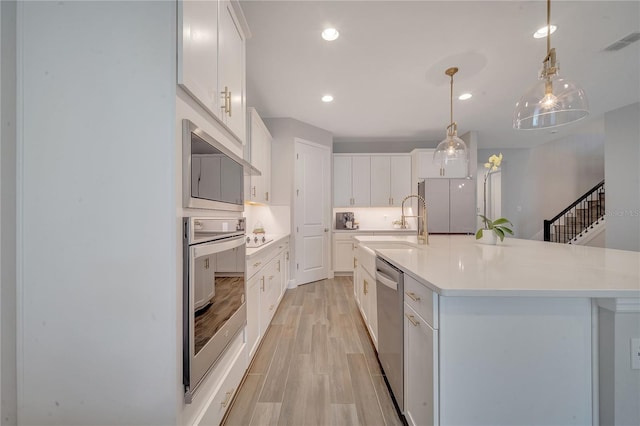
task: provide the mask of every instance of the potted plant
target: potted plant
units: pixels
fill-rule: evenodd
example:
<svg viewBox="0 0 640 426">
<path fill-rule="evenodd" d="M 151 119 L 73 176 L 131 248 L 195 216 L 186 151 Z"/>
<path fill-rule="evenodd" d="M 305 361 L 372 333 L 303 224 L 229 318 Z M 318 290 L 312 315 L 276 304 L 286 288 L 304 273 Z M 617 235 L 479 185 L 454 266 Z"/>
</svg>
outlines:
<svg viewBox="0 0 640 426">
<path fill-rule="evenodd" d="M 475 239 L 487 244 L 496 244 L 496 238 L 500 238 L 500 242 L 504 240 L 505 234 L 509 234 L 513 235 L 513 230 L 508 225 L 513 226 L 513 224 L 507 219 L 503 217 L 493 220 L 487 216 L 487 181 L 490 174 L 496 172 L 499 168 L 503 157 L 501 153 L 498 155 L 491 155 L 488 160 L 489 161 L 483 165 L 487 170 L 484 177 L 483 194 L 483 215 L 478 215 L 482 220 L 484 226 L 476 231 Z M 493 231 L 491 232 L 484 232 L 486 231 Z"/>
</svg>

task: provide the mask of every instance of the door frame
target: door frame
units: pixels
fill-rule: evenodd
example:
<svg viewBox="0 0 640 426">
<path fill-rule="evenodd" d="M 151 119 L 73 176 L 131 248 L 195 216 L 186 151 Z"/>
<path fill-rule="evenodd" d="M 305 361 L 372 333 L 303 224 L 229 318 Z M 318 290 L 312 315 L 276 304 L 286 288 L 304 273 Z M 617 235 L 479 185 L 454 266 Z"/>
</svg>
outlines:
<svg viewBox="0 0 640 426">
<path fill-rule="evenodd" d="M 332 204 L 331 205 L 332 187 L 332 166 L 331 157 L 332 151 L 331 147 L 301 138 L 295 137 L 294 142 L 293 159 L 294 163 L 292 197 L 292 213 L 293 219 L 291 223 L 292 242 L 292 246 L 290 251 L 293 255 L 292 270 L 293 274 L 292 283 L 294 287 L 298 287 L 298 269 L 294 265 L 298 265 L 297 258 L 297 245 L 299 238 L 297 230 L 300 219 L 300 213 L 296 208 L 296 188 L 298 188 L 298 163 L 296 160 L 299 145 L 306 145 L 326 151 L 323 155 L 326 155 L 328 160 L 328 169 L 325 184 L 327 189 L 323 195 L 325 202 L 324 223 L 329 231 L 324 233 L 325 243 L 325 254 L 327 261 L 325 268 L 327 278 L 332 278 L 331 259 L 331 244 L 330 231 Z"/>
</svg>

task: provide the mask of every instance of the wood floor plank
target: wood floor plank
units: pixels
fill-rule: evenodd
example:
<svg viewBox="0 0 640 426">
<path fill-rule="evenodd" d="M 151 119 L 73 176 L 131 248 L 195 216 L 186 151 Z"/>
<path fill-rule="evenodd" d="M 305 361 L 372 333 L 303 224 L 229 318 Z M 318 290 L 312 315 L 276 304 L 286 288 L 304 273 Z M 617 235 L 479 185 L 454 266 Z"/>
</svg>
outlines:
<svg viewBox="0 0 640 426">
<path fill-rule="evenodd" d="M 331 404 L 331 426 L 354 426 L 359 425 L 356 406 L 355 404 Z"/>
<path fill-rule="evenodd" d="M 268 403 L 260 402 L 256 404 L 255 411 L 253 418 L 251 419 L 251 423 L 246 423 L 243 425 L 260 426 L 273 426 L 278 424 L 278 420 L 280 415 L 281 407 L 282 403 Z"/>
<path fill-rule="evenodd" d="M 361 317 L 354 318 L 355 327 L 361 346 L 363 354 L 364 353 L 367 365 L 372 375 L 379 375 L 383 374 L 378 361 L 376 352 L 365 324 Z"/>
<path fill-rule="evenodd" d="M 329 374 L 328 339 L 327 326 L 323 324 L 314 324 L 312 327 L 312 334 L 311 351 L 313 366 L 313 372 L 319 374 Z"/>
<path fill-rule="evenodd" d="M 383 376 L 377 375 L 371 377 L 374 385 L 385 423 L 388 426 L 404 426 L 398 415 L 394 404 L 389 393 Z"/>
<path fill-rule="evenodd" d="M 347 355 L 343 338 L 335 337 L 329 338 L 329 374 L 330 402 L 340 404 L 350 404 L 355 402 L 353 394 L 353 389 L 347 359 Z"/>
<path fill-rule="evenodd" d="M 347 359 L 352 382 L 355 391 L 354 396 L 359 422 L 364 425 L 370 426 L 377 425 L 384 426 L 384 420 L 373 383 L 369 374 L 367 365 L 363 354 L 347 354 Z"/>
<path fill-rule="evenodd" d="M 278 424 L 285 425 L 299 426 L 305 423 L 305 406 L 308 392 L 311 386 L 311 373 L 310 373 L 312 366 L 310 354 L 296 354 L 291 361 L 291 365 L 290 374 L 287 381 Z"/>
<path fill-rule="evenodd" d="M 310 354 L 311 350 L 312 324 L 312 319 L 311 315 L 305 314 L 301 312 L 300 318 L 296 335 L 295 340 L 294 353 L 299 354 Z"/>
<path fill-rule="evenodd" d="M 241 389 L 236 396 L 224 424 L 228 426 L 234 426 L 249 425 L 251 421 L 259 394 L 261 391 L 265 376 L 260 374 L 249 374 L 246 377 Z"/>
<path fill-rule="evenodd" d="M 289 338 L 281 338 L 276 348 L 270 368 L 265 378 L 263 388 L 258 400 L 260 402 L 282 402 L 285 389 L 286 381 L 289 371 L 293 350 L 293 340 Z"/>
<path fill-rule="evenodd" d="M 288 315 L 286 319 L 282 333 L 282 338 L 295 338 L 296 336 L 299 324 L 302 307 L 300 306 L 289 306 L 288 311 Z"/>
<path fill-rule="evenodd" d="M 331 415 L 330 407 L 329 384 L 329 379 L 327 374 L 310 374 L 310 380 L 311 386 L 307 394 L 305 404 L 305 417 L 304 424 L 309 426 L 322 425 L 327 425 L 330 423 Z"/>
<path fill-rule="evenodd" d="M 281 325 L 272 325 L 267 331 L 259 348 L 254 357 L 254 360 L 249 373 L 252 374 L 266 374 L 272 361 L 275 350 L 281 335 L 283 326 Z"/>
</svg>

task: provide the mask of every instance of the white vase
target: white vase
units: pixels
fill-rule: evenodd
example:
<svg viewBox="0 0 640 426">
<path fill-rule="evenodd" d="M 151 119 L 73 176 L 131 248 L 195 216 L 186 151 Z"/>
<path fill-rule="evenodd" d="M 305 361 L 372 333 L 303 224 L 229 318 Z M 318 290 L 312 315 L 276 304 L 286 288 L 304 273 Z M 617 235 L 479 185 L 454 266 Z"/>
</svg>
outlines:
<svg viewBox="0 0 640 426">
<path fill-rule="evenodd" d="M 481 244 L 492 245 L 496 245 L 497 241 L 497 236 L 494 231 L 486 230 L 487 229 L 483 230 L 482 237 L 476 241 Z"/>
</svg>

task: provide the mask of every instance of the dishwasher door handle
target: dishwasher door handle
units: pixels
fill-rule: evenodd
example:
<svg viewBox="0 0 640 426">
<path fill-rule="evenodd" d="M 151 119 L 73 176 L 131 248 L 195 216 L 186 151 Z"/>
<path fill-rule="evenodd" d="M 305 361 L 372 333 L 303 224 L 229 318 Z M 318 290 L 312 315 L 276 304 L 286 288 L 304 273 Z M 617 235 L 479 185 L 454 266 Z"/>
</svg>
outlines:
<svg viewBox="0 0 640 426">
<path fill-rule="evenodd" d="M 378 270 L 377 272 L 376 270 L 376 281 L 396 291 L 398 287 L 398 283 L 389 277 L 387 275 L 383 274 Z"/>
</svg>

